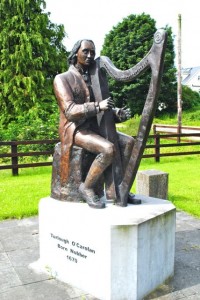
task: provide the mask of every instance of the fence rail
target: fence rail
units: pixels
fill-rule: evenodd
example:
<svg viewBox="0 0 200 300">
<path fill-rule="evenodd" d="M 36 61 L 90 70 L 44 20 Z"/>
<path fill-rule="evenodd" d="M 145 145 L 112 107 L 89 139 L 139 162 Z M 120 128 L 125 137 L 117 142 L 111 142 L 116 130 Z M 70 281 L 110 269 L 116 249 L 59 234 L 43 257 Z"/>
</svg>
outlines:
<svg viewBox="0 0 200 300">
<path fill-rule="evenodd" d="M 0 170 L 7 169 L 12 169 L 12 174 L 14 175 L 18 175 L 18 172 L 19 168 L 37 167 L 44 166 L 48 166 L 52 165 L 52 162 L 41 162 L 27 163 L 23 163 L 19 164 L 18 161 L 18 157 L 32 156 L 49 155 L 49 156 L 53 154 L 53 151 L 39 151 L 19 152 L 18 150 L 18 146 L 21 145 L 33 145 L 37 144 L 40 145 L 55 144 L 60 141 L 58 139 L 54 139 L 52 140 L 39 140 L 19 141 L 4 141 L 0 142 L 0 147 L 3 146 L 10 146 L 11 148 L 11 152 L 9 153 L 0 153 L 0 158 L 4 158 L 9 157 L 11 158 L 11 164 L 9 165 L 2 165 L 0 166 Z"/>
<path fill-rule="evenodd" d="M 147 158 L 154 157 L 156 162 L 160 162 L 160 157 L 174 156 L 189 155 L 195 155 L 200 154 L 200 151 L 187 151 L 177 152 L 161 153 L 160 149 L 163 148 L 170 148 L 190 146 L 196 146 L 200 145 L 200 133 L 192 133 L 172 134 L 160 134 L 158 133 L 153 135 L 149 135 L 149 138 L 153 138 L 154 140 L 154 144 L 152 145 L 146 145 L 145 149 L 149 149 L 153 148 L 154 149 L 154 153 L 150 154 L 145 154 L 144 153 L 143 158 Z M 173 143 L 161 144 L 161 139 L 175 139 L 180 141 L 180 142 Z M 191 140 L 191 137 L 196 138 L 198 138 L 198 142 Z M 181 142 L 181 138 L 185 138 L 183 143 Z"/>
<path fill-rule="evenodd" d="M 200 145 L 200 133 L 165 134 L 157 133 L 153 135 L 149 135 L 149 139 L 153 139 L 155 144 L 147 144 L 145 149 L 154 149 L 153 153 L 149 154 L 144 154 L 142 158 L 154 158 L 156 162 L 159 162 L 161 157 L 173 156 L 190 155 L 195 155 L 200 154 L 200 150 L 190 151 L 175 152 L 161 153 L 161 148 L 171 148 L 193 146 L 195 147 Z M 12 175 L 18 175 L 19 168 L 23 168 L 44 166 L 48 166 L 52 165 L 52 162 L 42 162 L 22 163 L 18 163 L 18 157 L 35 156 L 46 155 L 50 156 L 53 155 L 53 150 L 47 151 L 38 151 L 18 152 L 18 145 L 31 145 L 36 144 L 41 145 L 50 144 L 54 145 L 60 141 L 57 138 L 52 140 L 46 140 L 14 141 L 10 141 L 0 142 L 0 146 L 11 146 L 9 153 L 0 153 L 0 158 L 11 158 L 11 164 L 0 165 L 0 170 L 7 169 L 12 169 Z M 168 143 L 161 143 L 161 140 L 166 139 L 178 138 L 181 140 L 184 136 L 184 142 Z M 190 138 L 193 137 L 198 138 L 199 141 L 192 141 Z"/>
<path fill-rule="evenodd" d="M 159 132 L 160 132 L 167 133 L 165 132 L 177 133 L 177 130 L 180 128 L 176 125 L 172 125 L 160 124 L 154 124 L 153 127 L 154 133 Z M 193 126 L 181 126 L 181 129 L 182 133 L 199 133 L 200 131 L 200 127 L 196 126 L 197 127 Z"/>
<path fill-rule="evenodd" d="M 181 126 L 181 129 L 179 126 L 175 125 L 158 124 L 154 124 L 153 127 L 153 132 L 154 134 L 161 133 L 168 135 L 169 134 L 177 134 L 177 136 L 175 137 L 173 136 L 169 138 L 172 139 L 177 139 L 177 142 L 180 142 L 180 138 L 181 138 L 180 134 L 192 134 L 188 137 L 186 137 L 187 141 L 188 139 L 195 140 L 200 140 L 199 136 L 197 134 L 196 138 L 194 134 L 199 133 L 200 133 L 200 127 L 188 126 Z"/>
</svg>

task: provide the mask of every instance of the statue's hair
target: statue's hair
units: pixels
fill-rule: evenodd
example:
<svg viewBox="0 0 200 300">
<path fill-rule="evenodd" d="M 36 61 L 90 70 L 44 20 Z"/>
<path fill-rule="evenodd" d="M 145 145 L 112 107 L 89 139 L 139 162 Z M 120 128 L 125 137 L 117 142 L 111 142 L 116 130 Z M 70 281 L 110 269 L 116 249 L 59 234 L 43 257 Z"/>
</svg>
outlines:
<svg viewBox="0 0 200 300">
<path fill-rule="evenodd" d="M 71 51 L 71 52 L 68 57 L 68 61 L 69 65 L 75 65 L 77 61 L 77 57 L 76 55 L 78 51 L 81 46 L 82 41 L 85 41 L 93 43 L 93 44 L 95 48 L 95 45 L 93 41 L 88 39 L 81 39 L 83 40 L 78 40 L 74 45 Z"/>
</svg>

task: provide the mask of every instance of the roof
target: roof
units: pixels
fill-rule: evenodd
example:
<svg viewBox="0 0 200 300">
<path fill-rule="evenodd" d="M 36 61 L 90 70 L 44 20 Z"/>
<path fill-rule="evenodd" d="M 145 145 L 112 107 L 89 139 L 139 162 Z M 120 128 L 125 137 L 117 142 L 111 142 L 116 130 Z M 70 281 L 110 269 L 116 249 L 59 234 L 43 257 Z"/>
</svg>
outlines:
<svg viewBox="0 0 200 300">
<path fill-rule="evenodd" d="M 187 76 L 182 80 L 182 83 L 183 85 L 188 83 L 196 74 L 200 73 L 200 66 L 196 67 L 190 68 L 183 68 L 181 71 L 182 75 L 183 75 Z"/>
</svg>

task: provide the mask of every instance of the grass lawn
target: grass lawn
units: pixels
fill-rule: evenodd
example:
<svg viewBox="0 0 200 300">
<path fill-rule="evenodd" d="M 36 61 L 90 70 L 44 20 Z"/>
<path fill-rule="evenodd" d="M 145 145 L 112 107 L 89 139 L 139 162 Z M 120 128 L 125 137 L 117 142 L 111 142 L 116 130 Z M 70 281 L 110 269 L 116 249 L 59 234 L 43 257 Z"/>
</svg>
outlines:
<svg viewBox="0 0 200 300">
<path fill-rule="evenodd" d="M 157 163 L 152 159 L 143 159 L 139 170 L 144 170 L 151 169 L 158 170 L 169 173 L 168 199 L 173 202 L 177 209 L 180 209 L 200 218 L 200 177 L 199 164 L 200 156 L 196 155 L 195 156 L 175 157 L 161 158 L 161 162 Z M 135 182 L 131 190 L 135 193 Z"/>
<path fill-rule="evenodd" d="M 38 214 L 38 203 L 41 198 L 45 197 L 50 195 L 51 175 L 51 167 L 43 167 L 39 168 L 35 168 L 19 169 L 19 176 L 11 176 L 11 170 L 6 170 L 0 171 L 0 220 L 8 218 L 21 218 L 30 216 Z"/>
<path fill-rule="evenodd" d="M 8 218 L 21 218 L 36 215 L 38 211 L 38 203 L 41 198 L 50 195 L 51 175 L 51 167 L 43 167 L 37 168 L 20 169 L 19 176 L 11 176 L 11 170 L 0 171 L 0 220 Z M 200 179 L 199 162 L 200 156 L 196 155 L 195 156 L 173 157 L 161 158 L 161 163 L 156 163 L 151 159 L 143 159 L 139 170 L 151 169 L 155 169 L 170 173 L 169 174 L 169 200 L 173 202 L 176 207 L 200 218 Z M 135 185 L 134 183 L 132 190 L 135 193 Z"/>
</svg>

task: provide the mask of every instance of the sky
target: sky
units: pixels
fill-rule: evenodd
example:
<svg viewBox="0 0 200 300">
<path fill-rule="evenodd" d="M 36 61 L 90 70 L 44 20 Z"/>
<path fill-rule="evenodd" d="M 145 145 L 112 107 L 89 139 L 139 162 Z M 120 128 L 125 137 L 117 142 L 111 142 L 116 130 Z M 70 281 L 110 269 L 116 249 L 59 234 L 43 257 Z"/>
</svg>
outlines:
<svg viewBox="0 0 200 300">
<path fill-rule="evenodd" d="M 181 13 L 181 64 L 183 68 L 190 67 L 200 66 L 200 4 L 199 0 L 113 0 L 88 0 L 84 1 L 78 0 L 46 0 L 46 11 L 50 12 L 50 20 L 54 23 L 64 25 L 67 36 L 64 40 L 64 44 L 69 52 L 77 40 L 83 39 L 85 38 L 93 40 L 96 46 L 96 55 L 99 56 L 101 48 L 104 42 L 105 35 L 109 33 L 110 30 L 125 18 L 131 14 L 138 14 L 145 13 L 150 15 L 156 22 L 157 29 L 168 25 L 172 28 L 175 39 L 175 52 L 177 53 L 178 18 Z M 177 65 L 177 56 L 175 60 L 175 65 Z"/>
</svg>

